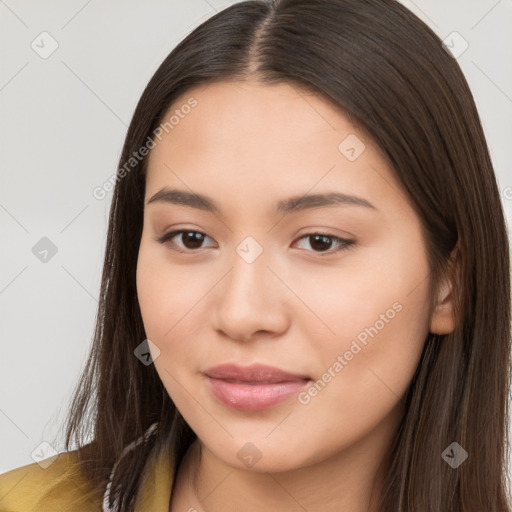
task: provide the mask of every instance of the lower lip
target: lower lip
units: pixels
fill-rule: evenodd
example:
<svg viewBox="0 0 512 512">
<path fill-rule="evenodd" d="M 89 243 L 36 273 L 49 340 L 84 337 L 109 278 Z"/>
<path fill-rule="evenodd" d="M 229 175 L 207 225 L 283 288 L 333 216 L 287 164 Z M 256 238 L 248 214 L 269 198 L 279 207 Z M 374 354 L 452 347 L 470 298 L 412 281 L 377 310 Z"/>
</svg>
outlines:
<svg viewBox="0 0 512 512">
<path fill-rule="evenodd" d="M 258 411 L 266 409 L 276 405 L 296 394 L 304 388 L 309 382 L 309 380 L 292 381 L 269 384 L 250 384 L 234 383 L 223 380 L 207 377 L 213 394 L 222 403 L 238 410 L 251 411 Z"/>
</svg>

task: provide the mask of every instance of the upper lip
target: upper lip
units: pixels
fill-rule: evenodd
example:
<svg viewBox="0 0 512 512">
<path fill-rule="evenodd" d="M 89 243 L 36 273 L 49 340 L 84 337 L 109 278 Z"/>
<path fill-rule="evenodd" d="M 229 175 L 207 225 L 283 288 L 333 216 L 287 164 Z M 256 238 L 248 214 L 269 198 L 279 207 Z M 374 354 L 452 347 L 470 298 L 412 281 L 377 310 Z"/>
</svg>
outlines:
<svg viewBox="0 0 512 512">
<path fill-rule="evenodd" d="M 254 364 L 249 366 L 245 366 L 229 363 L 213 367 L 204 372 L 206 375 L 212 378 L 227 380 L 235 380 L 251 382 L 257 382 L 261 381 L 273 383 L 306 380 L 310 380 L 309 376 L 301 374 L 295 374 L 282 370 L 278 368 L 260 364 Z"/>
</svg>

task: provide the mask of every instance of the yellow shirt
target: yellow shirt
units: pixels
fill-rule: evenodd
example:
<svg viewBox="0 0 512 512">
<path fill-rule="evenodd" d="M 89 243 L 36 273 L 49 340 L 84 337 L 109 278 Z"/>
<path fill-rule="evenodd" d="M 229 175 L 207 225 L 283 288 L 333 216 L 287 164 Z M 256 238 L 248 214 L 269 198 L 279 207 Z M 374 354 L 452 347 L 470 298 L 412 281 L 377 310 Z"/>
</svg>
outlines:
<svg viewBox="0 0 512 512">
<path fill-rule="evenodd" d="M 62 453 L 45 469 L 41 468 L 42 461 L 17 468 L 0 475 L 0 512 L 101 512 L 103 502 L 103 491 L 94 492 L 79 470 L 77 463 L 77 450 Z M 157 456 L 148 460 L 137 495 L 135 510 L 139 512 L 168 512 L 172 487 L 173 470 L 170 453 L 163 450 Z"/>
</svg>

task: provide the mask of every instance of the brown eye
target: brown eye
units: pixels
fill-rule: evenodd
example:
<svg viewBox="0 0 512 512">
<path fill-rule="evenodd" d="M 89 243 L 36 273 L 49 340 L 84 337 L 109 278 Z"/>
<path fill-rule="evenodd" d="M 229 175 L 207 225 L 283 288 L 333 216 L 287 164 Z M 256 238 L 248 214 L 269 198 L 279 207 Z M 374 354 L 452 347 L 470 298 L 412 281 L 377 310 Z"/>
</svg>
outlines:
<svg viewBox="0 0 512 512">
<path fill-rule="evenodd" d="M 170 247 L 174 250 L 181 252 L 193 251 L 196 249 L 202 249 L 201 245 L 204 241 L 205 238 L 210 238 L 203 233 L 198 231 L 190 230 L 177 230 L 172 232 L 168 233 L 156 240 L 162 244 L 166 244 L 166 243 L 179 235 L 181 236 L 181 242 L 184 246 Z M 171 245 L 176 246 L 176 242 L 172 241 Z"/>
<path fill-rule="evenodd" d="M 356 243 L 352 240 L 343 239 L 333 235 L 321 233 L 311 233 L 302 236 L 298 240 L 308 239 L 310 245 L 313 249 L 313 252 L 319 252 L 321 253 L 326 252 L 330 254 L 345 250 Z M 333 245 L 333 241 L 337 244 L 337 248 L 333 250 L 330 249 Z"/>
</svg>

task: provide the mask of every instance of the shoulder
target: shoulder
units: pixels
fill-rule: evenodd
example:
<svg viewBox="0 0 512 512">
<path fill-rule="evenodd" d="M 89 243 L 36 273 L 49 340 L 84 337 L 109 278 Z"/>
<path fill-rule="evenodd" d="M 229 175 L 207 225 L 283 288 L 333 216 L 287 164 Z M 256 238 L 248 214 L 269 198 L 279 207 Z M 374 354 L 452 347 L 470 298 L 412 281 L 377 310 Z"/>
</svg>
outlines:
<svg viewBox="0 0 512 512">
<path fill-rule="evenodd" d="M 48 459 L 17 468 L 0 475 L 0 511 L 5 512 L 23 512 L 27 511 L 48 512 L 82 512 L 94 510 L 101 510 L 101 500 L 80 471 L 78 460 L 78 450 L 69 452 L 59 453 L 55 460 Z"/>
</svg>

